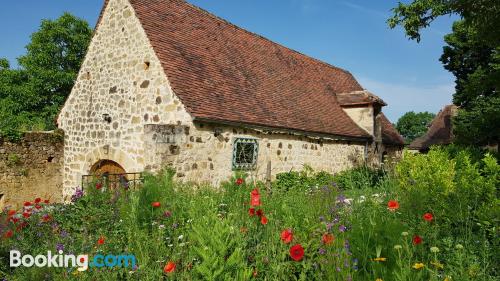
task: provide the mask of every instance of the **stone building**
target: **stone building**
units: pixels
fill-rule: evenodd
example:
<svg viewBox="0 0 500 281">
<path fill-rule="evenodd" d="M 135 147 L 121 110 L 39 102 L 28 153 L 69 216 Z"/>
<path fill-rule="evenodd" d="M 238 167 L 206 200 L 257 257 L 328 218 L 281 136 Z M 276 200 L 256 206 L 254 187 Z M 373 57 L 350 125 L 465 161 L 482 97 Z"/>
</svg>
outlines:
<svg viewBox="0 0 500 281">
<path fill-rule="evenodd" d="M 173 167 L 179 180 L 217 185 L 221 181 L 229 179 L 235 170 L 245 170 L 258 179 L 263 179 L 281 172 L 302 169 L 305 163 L 315 169 L 336 172 L 364 162 L 378 163 L 385 152 L 397 154 L 403 143 L 394 135 L 394 129 L 380 112 L 385 102 L 364 90 L 350 73 L 282 46 L 253 33 L 244 30 L 182 0 L 106 0 L 92 40 L 75 85 L 58 118 L 58 125 L 65 133 L 63 183 L 65 199 L 80 185 L 82 175 L 97 173 L 111 173 L 157 171 L 167 166 Z"/>
</svg>

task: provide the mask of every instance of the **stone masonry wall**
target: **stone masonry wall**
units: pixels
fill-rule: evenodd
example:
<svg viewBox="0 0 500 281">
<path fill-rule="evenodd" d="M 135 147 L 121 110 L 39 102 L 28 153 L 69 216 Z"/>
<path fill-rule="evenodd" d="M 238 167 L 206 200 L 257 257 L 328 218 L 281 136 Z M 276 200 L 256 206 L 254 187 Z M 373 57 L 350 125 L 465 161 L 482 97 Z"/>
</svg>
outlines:
<svg viewBox="0 0 500 281">
<path fill-rule="evenodd" d="M 111 0 L 106 8 L 92 41 L 71 94 L 59 116 L 58 124 L 65 132 L 64 194 L 67 200 L 81 183 L 81 176 L 89 173 L 90 167 L 100 159 L 108 159 L 119 163 L 128 172 L 142 172 L 146 166 L 143 136 L 145 124 L 188 124 L 191 119 L 178 99 L 172 92 L 162 68 L 147 37 L 132 8 L 127 0 Z M 110 123 L 104 121 L 104 113 L 112 119 Z"/>
<path fill-rule="evenodd" d="M 26 133 L 21 141 L 13 143 L 6 140 L 0 139 L 0 194 L 4 194 L 0 201 L 0 209 L 6 206 L 19 207 L 26 201 L 30 201 L 38 197 L 45 199 L 50 199 L 51 202 L 62 202 L 62 184 L 63 140 L 62 136 L 54 133 L 46 132 L 40 132 L 38 133 Z"/>
<path fill-rule="evenodd" d="M 146 168 L 152 171 L 156 171 L 166 166 L 170 166 L 176 169 L 178 179 L 188 182 L 207 183 L 217 186 L 222 181 L 229 180 L 233 174 L 232 167 L 233 143 L 235 138 L 252 138 L 257 139 L 259 145 L 256 169 L 248 172 L 254 179 L 265 180 L 267 171 L 267 164 L 271 161 L 271 173 L 273 180 L 276 174 L 293 170 L 298 171 L 303 169 L 305 164 L 315 169 L 335 173 L 362 163 L 364 159 L 365 144 L 361 142 L 352 142 L 336 140 L 315 139 L 284 133 L 269 133 L 248 129 L 202 123 L 179 129 L 179 136 L 176 141 L 168 144 L 155 142 L 151 133 L 146 134 L 145 138 L 149 144 L 146 150 L 151 160 Z M 220 134 L 216 137 L 214 133 L 215 129 Z"/>
</svg>

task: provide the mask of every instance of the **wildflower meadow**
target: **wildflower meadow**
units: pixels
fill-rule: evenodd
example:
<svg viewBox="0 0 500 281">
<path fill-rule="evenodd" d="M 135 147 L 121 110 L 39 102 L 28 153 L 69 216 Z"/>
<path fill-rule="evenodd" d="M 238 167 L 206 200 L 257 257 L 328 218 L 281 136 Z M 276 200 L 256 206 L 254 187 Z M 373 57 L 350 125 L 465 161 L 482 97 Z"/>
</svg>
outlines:
<svg viewBox="0 0 500 281">
<path fill-rule="evenodd" d="M 334 175 L 315 171 L 306 167 L 303 171 L 282 174 L 270 185 L 255 181 L 251 174 L 239 173 L 218 187 L 202 186 L 173 181 L 174 175 L 169 169 L 157 175 L 145 175 L 141 188 L 132 189 L 125 183 L 119 187 L 109 187 L 100 177 L 88 186 L 80 187 L 71 199 L 72 204 L 52 204 L 48 198 L 34 198 L 18 210 L 6 209 L 0 214 L 0 277 L 4 280 L 372 280 L 498 280 L 498 229 L 499 211 L 498 190 L 500 167 L 494 156 L 466 149 L 434 148 L 427 154 L 406 154 L 402 161 L 392 166 L 388 162 L 382 170 L 360 167 Z M 41 262 L 36 256 L 51 252 L 103 258 L 101 263 L 114 266 L 91 266 L 84 270 L 73 267 L 9 266 L 9 255 L 13 250 L 34 256 L 34 263 Z M 119 264 L 112 255 L 134 256 L 134 262 Z"/>
</svg>

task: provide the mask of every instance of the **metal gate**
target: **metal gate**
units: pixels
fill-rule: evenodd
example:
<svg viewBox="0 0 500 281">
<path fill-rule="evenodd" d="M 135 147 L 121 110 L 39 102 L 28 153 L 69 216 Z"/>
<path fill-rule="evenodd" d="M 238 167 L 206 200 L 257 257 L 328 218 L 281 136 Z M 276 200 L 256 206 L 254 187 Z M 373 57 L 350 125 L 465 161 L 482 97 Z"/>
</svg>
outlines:
<svg viewBox="0 0 500 281">
<path fill-rule="evenodd" d="M 143 183 L 144 178 L 142 173 L 127 173 L 113 174 L 105 173 L 101 175 L 82 175 L 82 189 L 85 189 L 92 185 L 95 186 L 99 184 L 103 187 L 114 189 L 114 188 L 135 189 L 139 188 Z"/>
</svg>

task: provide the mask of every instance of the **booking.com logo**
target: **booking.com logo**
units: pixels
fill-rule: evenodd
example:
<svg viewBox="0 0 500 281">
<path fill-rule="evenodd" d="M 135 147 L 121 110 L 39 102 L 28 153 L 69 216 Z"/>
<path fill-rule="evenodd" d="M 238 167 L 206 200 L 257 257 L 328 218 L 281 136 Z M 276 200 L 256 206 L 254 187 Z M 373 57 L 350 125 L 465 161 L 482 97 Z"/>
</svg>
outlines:
<svg viewBox="0 0 500 281">
<path fill-rule="evenodd" d="M 85 271 L 90 267 L 94 267 L 98 268 L 105 267 L 126 267 L 136 268 L 136 259 L 134 255 L 111 255 L 113 254 L 104 255 L 100 254 L 94 255 L 92 261 L 89 262 L 89 255 L 83 255 L 63 254 L 63 250 L 59 250 L 57 254 L 53 255 L 51 251 L 47 251 L 47 255 L 38 255 L 34 257 L 31 255 L 21 255 L 21 252 L 16 250 L 10 250 L 10 267 L 17 267 L 21 266 L 26 267 L 30 267 L 34 266 L 39 267 L 59 267 L 63 268 L 76 267 L 78 271 Z"/>
</svg>

